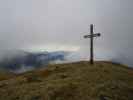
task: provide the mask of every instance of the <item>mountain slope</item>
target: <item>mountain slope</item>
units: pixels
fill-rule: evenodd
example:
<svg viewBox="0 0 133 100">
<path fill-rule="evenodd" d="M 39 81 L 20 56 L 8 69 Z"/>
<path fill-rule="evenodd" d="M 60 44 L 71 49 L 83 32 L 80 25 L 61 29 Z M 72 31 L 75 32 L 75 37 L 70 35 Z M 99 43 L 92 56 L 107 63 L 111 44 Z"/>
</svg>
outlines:
<svg viewBox="0 0 133 100">
<path fill-rule="evenodd" d="M 21 51 L 16 51 L 16 53 L 11 54 L 13 55 L 9 54 L 5 55 L 1 60 L 0 58 L 0 70 L 11 71 L 11 72 L 20 73 L 30 70 L 36 69 L 43 65 L 47 65 L 52 62 L 57 61 L 57 60 L 64 61 L 66 55 L 68 55 L 68 52 L 61 51 L 53 52 L 40 52 L 36 53 Z"/>
<path fill-rule="evenodd" d="M 93 66 L 91 65 L 87 62 L 78 62 L 76 63 L 65 64 L 49 65 L 47 68 L 29 72 L 22 74 L 17 75 L 12 78 L 5 80 L 0 81 L 0 100 L 133 100 L 133 94 L 132 96 L 133 90 L 133 70 L 122 65 L 110 63 L 111 62 L 96 62 Z"/>
</svg>

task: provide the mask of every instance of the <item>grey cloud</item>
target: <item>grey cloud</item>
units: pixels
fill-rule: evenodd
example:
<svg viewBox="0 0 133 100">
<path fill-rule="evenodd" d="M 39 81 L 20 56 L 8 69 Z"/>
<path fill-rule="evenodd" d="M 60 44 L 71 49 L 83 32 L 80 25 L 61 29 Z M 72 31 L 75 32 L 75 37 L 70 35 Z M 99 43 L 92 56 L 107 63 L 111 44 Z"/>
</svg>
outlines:
<svg viewBox="0 0 133 100">
<path fill-rule="evenodd" d="M 86 57 L 89 56 L 89 40 L 84 40 L 82 36 L 89 32 L 89 24 L 95 24 L 95 32 L 102 32 L 102 37 L 95 39 L 95 52 L 96 58 L 107 59 L 114 59 L 125 64 L 133 65 L 132 61 L 133 57 L 132 55 L 133 47 L 132 42 L 133 44 L 133 27 L 132 29 L 133 23 L 133 12 L 132 14 L 133 5 L 132 7 L 133 1 L 131 0 L 116 0 L 118 1 L 112 0 L 0 0 L 0 54 L 2 54 L 6 51 L 17 49 L 23 49 L 30 48 L 32 49 L 39 46 L 39 49 L 42 45 L 42 49 L 46 45 L 52 44 L 54 45 L 67 46 L 71 45 L 72 46 L 76 46 L 80 47 L 78 55 L 79 54 Z"/>
</svg>

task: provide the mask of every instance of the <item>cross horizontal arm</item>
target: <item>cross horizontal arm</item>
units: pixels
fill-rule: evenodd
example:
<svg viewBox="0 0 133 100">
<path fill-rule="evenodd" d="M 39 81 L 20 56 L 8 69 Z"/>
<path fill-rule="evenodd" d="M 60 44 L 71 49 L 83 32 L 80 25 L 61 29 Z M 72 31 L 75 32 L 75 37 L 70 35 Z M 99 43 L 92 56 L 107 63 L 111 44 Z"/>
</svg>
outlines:
<svg viewBox="0 0 133 100">
<path fill-rule="evenodd" d="M 95 33 L 97 34 L 89 35 L 85 35 L 84 38 L 98 37 L 102 35 L 99 33 Z"/>
</svg>

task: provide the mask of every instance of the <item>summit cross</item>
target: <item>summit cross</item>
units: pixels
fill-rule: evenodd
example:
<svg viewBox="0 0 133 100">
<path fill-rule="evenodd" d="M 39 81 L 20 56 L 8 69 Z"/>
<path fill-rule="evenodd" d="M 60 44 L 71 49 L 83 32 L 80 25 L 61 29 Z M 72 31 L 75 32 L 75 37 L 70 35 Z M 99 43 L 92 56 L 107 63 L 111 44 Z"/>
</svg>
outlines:
<svg viewBox="0 0 133 100">
<path fill-rule="evenodd" d="M 94 25 L 92 23 L 90 26 L 90 35 L 85 35 L 84 38 L 87 39 L 85 38 L 90 38 L 90 63 L 93 64 L 94 64 L 94 55 L 93 42 L 93 38 L 96 37 L 100 37 L 102 35 L 99 33 L 94 33 L 93 29 L 94 27 Z"/>
</svg>

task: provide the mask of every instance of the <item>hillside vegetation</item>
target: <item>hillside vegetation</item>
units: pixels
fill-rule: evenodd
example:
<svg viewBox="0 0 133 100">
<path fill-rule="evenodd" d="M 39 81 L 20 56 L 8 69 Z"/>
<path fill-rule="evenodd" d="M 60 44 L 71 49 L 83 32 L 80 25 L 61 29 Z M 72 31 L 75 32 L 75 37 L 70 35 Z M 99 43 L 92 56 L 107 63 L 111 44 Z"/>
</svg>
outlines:
<svg viewBox="0 0 133 100">
<path fill-rule="evenodd" d="M 93 66 L 88 63 L 90 62 L 78 62 L 76 63 L 65 64 L 49 65 L 48 67 L 34 71 L 28 72 L 23 74 L 15 75 L 10 74 L 10 75 L 5 74 L 0 76 L 0 100 L 133 100 L 133 70 L 125 66 L 108 62 L 96 62 Z M 7 75 L 8 77 L 5 76 Z M 4 77 L 6 78 L 1 78 Z"/>
</svg>

